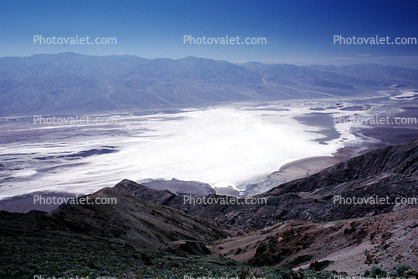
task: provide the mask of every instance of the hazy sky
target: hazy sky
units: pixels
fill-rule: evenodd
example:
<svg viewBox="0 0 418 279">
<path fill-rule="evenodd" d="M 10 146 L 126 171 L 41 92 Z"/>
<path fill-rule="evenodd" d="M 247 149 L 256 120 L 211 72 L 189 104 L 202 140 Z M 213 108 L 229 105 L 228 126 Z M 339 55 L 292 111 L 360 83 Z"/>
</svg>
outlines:
<svg viewBox="0 0 418 279">
<path fill-rule="evenodd" d="M 233 62 L 260 61 L 265 63 L 324 64 L 332 64 L 370 62 L 414 65 L 418 65 L 418 45 L 342 45 L 333 43 L 334 35 L 340 35 L 345 38 L 352 37 L 389 37 L 392 42 L 398 37 L 418 37 L 418 0 L 389 1 L 379 0 L 322 1 L 304 0 L 274 1 L 158 1 L 125 1 L 47 0 L 37 1 L 3 0 L 0 5 L 0 56 L 27 56 L 40 53 L 57 53 L 70 51 L 85 54 L 97 55 L 128 54 L 149 58 L 167 57 L 174 58 L 193 56 L 226 60 Z M 46 45 L 34 44 L 34 35 L 45 37 L 91 37 L 113 37 L 117 39 L 117 45 Z M 260 45 L 202 45 L 183 44 L 184 35 L 190 35 L 195 38 L 204 37 L 234 37 L 239 36 L 242 42 L 246 37 L 265 37 L 268 44 Z"/>
</svg>

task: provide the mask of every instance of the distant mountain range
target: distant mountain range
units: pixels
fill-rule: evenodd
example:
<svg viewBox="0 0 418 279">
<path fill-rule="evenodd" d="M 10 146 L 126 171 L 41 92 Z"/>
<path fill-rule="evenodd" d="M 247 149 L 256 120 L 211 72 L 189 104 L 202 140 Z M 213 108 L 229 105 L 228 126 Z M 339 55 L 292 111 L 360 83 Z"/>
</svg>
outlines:
<svg viewBox="0 0 418 279">
<path fill-rule="evenodd" d="M 305 278 L 313 275 L 328 279 L 331 275 L 366 274 L 375 266 L 398 275 L 416 276 L 418 257 L 416 240 L 418 236 L 418 203 L 394 204 L 396 197 L 418 198 L 418 139 L 396 146 L 388 146 L 347 160 L 307 177 L 285 183 L 254 198 L 266 198 L 266 204 L 217 204 L 205 205 L 184 203 L 185 194 L 151 188 L 125 179 L 112 188 L 105 188 L 93 194 L 89 198 L 117 198 L 117 204 L 67 204 L 49 213 L 34 211 L 27 213 L 12 213 L 0 210 L 0 238 L 1 242 L 0 265 L 0 278 L 27 278 L 23 275 L 46 274 L 71 274 L 118 275 L 122 278 L 144 278 L 170 271 L 169 276 L 197 275 L 219 270 L 231 277 L 244 274 L 276 274 L 284 268 L 301 268 L 305 269 L 280 278 Z M 335 202 L 335 196 L 346 199 L 355 197 L 372 199 L 389 197 L 389 203 L 340 204 Z M 226 197 L 210 194 L 203 197 L 214 199 Z M 183 187 L 189 190 L 194 185 L 189 183 Z M 154 181 L 159 187 L 167 182 Z M 181 181 L 174 181 L 178 190 Z M 258 270 L 256 266 L 264 266 L 264 271 Z M 129 276 L 121 272 L 132 272 Z"/>
<path fill-rule="evenodd" d="M 155 109 L 210 105 L 234 101 L 257 101 L 305 98 L 317 98 L 335 96 L 349 96 L 393 85 L 402 86 L 418 85 L 418 70 L 414 69 L 376 65 L 356 65 L 340 67 L 330 66 L 310 66 L 306 67 L 284 64 L 266 64 L 255 62 L 240 64 L 193 57 L 188 57 L 176 60 L 170 59 L 147 59 L 129 55 L 117 56 L 91 56 L 72 53 L 62 53 L 53 55 L 41 54 L 28 57 L 0 57 L 0 115 L 61 114 L 91 113 L 113 110 L 140 109 Z"/>
</svg>

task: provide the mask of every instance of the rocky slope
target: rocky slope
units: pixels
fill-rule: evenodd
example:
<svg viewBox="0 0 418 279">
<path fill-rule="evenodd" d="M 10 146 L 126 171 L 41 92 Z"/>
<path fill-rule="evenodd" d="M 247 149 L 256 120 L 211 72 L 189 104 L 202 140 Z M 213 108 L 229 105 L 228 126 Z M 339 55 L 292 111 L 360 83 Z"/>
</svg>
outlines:
<svg viewBox="0 0 418 279">
<path fill-rule="evenodd" d="M 89 196 L 90 203 L 96 199 L 105 200 L 114 199 L 117 204 L 73 204 L 66 205 L 49 214 L 42 213 L 32 214 L 9 213 L 4 211 L 0 212 L 1 221 L 0 235 L 16 233 L 20 231 L 29 230 L 29 234 L 32 229 L 39 231 L 46 229 L 82 234 L 101 239 L 116 239 L 140 247 L 152 249 L 157 249 L 163 245 L 178 240 L 189 240 L 207 242 L 238 234 L 238 230 L 231 227 L 226 227 L 205 219 L 188 215 L 181 211 L 163 206 L 119 191 L 112 188 L 105 188 Z M 12 221 L 12 225 L 6 225 Z"/>
<path fill-rule="evenodd" d="M 33 193 L 16 196 L 0 200 L 0 211 L 5 210 L 3 211 L 14 212 L 25 213 L 29 212 L 33 210 L 39 211 L 48 212 L 55 210 L 59 205 L 55 204 L 44 204 L 39 201 L 40 198 L 35 198 L 37 195 L 41 197 L 47 199 L 47 198 L 54 199 L 52 198 L 59 199 L 57 198 L 66 199 L 75 198 L 78 196 L 75 194 L 60 192 L 33 192 Z"/>
<path fill-rule="evenodd" d="M 212 248 L 218 254 L 239 261 L 248 262 L 253 265 L 260 266 L 271 265 L 292 268 L 308 268 L 310 264 L 316 261 L 321 262 L 327 262 L 326 270 L 332 270 L 347 271 L 351 274 L 363 274 L 373 266 L 378 265 L 386 270 L 391 270 L 401 264 L 407 264 L 417 269 L 418 247 L 416 240 L 418 236 L 418 209 L 414 208 L 406 210 L 369 217 L 320 223 L 315 223 L 307 221 L 289 221 L 259 230 L 246 235 L 218 241 Z"/>
<path fill-rule="evenodd" d="M 193 270 L 192 275 L 208 276 L 214 274 L 212 270 L 223 271 L 215 274 L 234 276 L 249 274 L 270 275 L 282 278 L 302 278 L 306 276 L 325 278 L 337 274 L 362 275 L 376 264 L 387 271 L 406 264 L 417 270 L 418 248 L 416 240 L 418 235 L 417 207 L 418 165 L 418 139 L 395 146 L 388 146 L 347 160 L 308 177 L 283 184 L 263 194 L 252 197 L 265 199 L 267 204 L 192 204 L 184 202 L 186 195 L 176 194 L 167 190 L 156 190 L 128 180 L 123 180 L 112 188 L 105 188 L 89 196 L 90 201 L 115 199 L 115 204 L 67 204 L 50 213 L 35 211 L 25 214 L 0 211 L 0 278 L 32 278 L 36 274 L 61 275 L 87 275 L 92 276 L 120 274 L 124 271 L 153 278 L 162 272 L 167 276 L 182 276 Z M 333 203 L 334 196 L 349 198 L 354 196 L 375 198 L 389 196 L 389 203 L 345 204 Z M 231 200 L 236 198 L 211 194 L 206 196 L 187 195 L 188 198 L 224 199 Z M 408 204 L 398 204 L 392 203 L 396 197 L 416 198 Z M 279 268 L 309 269 L 298 273 L 282 274 Z M 265 266 L 262 271 L 249 266 Z M 180 268 L 179 262 L 186 266 L 186 270 Z M 313 272 L 326 272 L 321 275 Z"/>
<path fill-rule="evenodd" d="M 319 222 L 371 216 L 418 206 L 413 199 L 418 197 L 418 140 L 413 140 L 397 146 L 388 146 L 347 160 L 328 168 L 308 177 L 286 183 L 274 188 L 263 194 L 254 196 L 254 201 L 260 204 L 248 204 L 251 200 L 240 199 L 236 204 L 191 204 L 185 201 L 185 196 L 165 191 L 156 191 L 131 181 L 125 180 L 115 186 L 117 189 L 148 200 L 186 211 L 190 214 L 211 219 L 221 223 L 225 223 L 249 231 L 273 225 L 280 221 L 293 220 L 299 220 Z M 346 200 L 344 205 L 342 198 L 351 198 L 363 199 L 361 204 L 349 204 L 351 200 Z M 206 199 L 235 199 L 228 196 L 208 195 Z M 413 198 L 409 202 L 401 198 Z M 403 200 L 404 204 L 396 203 Z M 381 198 L 385 199 L 383 204 Z"/>
</svg>

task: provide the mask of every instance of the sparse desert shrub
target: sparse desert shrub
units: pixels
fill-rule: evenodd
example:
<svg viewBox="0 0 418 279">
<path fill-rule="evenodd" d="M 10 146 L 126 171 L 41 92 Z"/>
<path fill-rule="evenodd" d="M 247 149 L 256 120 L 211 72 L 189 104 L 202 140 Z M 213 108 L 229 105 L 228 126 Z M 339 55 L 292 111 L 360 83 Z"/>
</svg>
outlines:
<svg viewBox="0 0 418 279">
<path fill-rule="evenodd" d="M 296 272 L 291 269 L 286 269 L 282 270 L 278 270 L 278 272 L 279 278 L 284 279 L 302 279 L 305 277 L 300 272 Z"/>
<path fill-rule="evenodd" d="M 378 277 L 382 277 L 386 276 L 387 272 L 378 266 L 373 266 L 370 271 L 368 276 L 375 278 L 376 276 Z"/>
<path fill-rule="evenodd" d="M 395 268 L 395 272 L 398 277 L 402 277 L 407 270 L 412 269 L 411 266 L 407 265 L 401 265 Z"/>
<path fill-rule="evenodd" d="M 247 268 L 242 269 L 239 274 L 238 276 L 239 278 L 240 279 L 254 278 L 265 277 L 265 273 L 257 269 L 249 267 L 245 267 Z"/>
</svg>

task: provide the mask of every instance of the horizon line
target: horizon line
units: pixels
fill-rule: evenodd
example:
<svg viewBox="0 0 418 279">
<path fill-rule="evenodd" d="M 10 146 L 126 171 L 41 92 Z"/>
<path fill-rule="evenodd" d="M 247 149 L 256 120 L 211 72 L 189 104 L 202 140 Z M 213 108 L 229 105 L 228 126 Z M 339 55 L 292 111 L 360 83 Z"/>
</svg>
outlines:
<svg viewBox="0 0 418 279">
<path fill-rule="evenodd" d="M 272 59 L 268 61 L 278 61 L 269 63 L 264 60 L 249 60 L 245 62 L 232 62 L 228 60 L 222 59 L 217 59 L 205 57 L 191 56 L 187 56 L 179 58 L 162 57 L 154 58 L 150 58 L 144 57 L 134 54 L 107 54 L 103 55 L 91 54 L 87 54 L 79 53 L 71 51 L 66 52 L 52 53 L 38 53 L 27 56 L 23 55 L 9 56 L 0 56 L 0 59 L 5 58 L 26 58 L 41 55 L 55 56 L 59 55 L 68 54 L 73 54 L 81 56 L 94 57 L 110 57 L 114 56 L 118 57 L 129 56 L 143 59 L 151 61 L 154 60 L 160 60 L 164 59 L 176 61 L 185 59 L 190 58 L 194 58 L 207 60 L 211 60 L 219 62 L 226 62 L 238 65 L 250 63 L 259 63 L 267 65 L 280 65 L 311 66 L 332 66 L 339 67 L 353 65 L 371 65 L 390 66 L 408 68 L 415 68 L 410 67 L 381 63 L 367 61 L 360 63 L 355 62 L 342 65 L 337 65 L 329 63 L 312 63 L 300 64 L 281 62 L 276 60 L 298 60 L 302 61 L 311 60 L 320 60 L 320 58 L 316 58 L 306 59 L 300 58 Z M 416 56 L 395 56 L 373 57 L 367 57 L 370 59 L 418 59 L 418 55 Z M 336 57 L 322 60 L 330 60 L 329 59 L 340 61 L 347 61 L 359 59 L 364 58 L 364 57 Z"/>
</svg>

